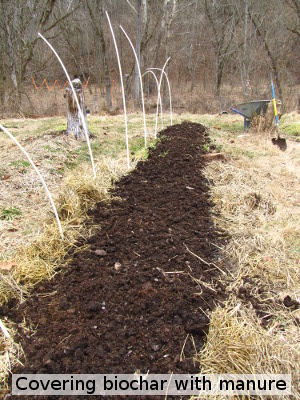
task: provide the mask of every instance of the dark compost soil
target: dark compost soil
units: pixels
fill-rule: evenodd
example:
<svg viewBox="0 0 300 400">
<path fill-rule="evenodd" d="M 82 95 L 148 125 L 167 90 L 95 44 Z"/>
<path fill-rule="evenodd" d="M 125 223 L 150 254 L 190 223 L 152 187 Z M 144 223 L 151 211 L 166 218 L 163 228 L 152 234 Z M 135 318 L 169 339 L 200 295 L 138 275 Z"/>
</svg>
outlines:
<svg viewBox="0 0 300 400">
<path fill-rule="evenodd" d="M 220 242 L 222 234 L 216 231 L 211 218 L 212 206 L 209 195 L 209 185 L 202 173 L 204 146 L 209 140 L 205 129 L 201 124 L 185 123 L 165 129 L 161 134 L 162 141 L 151 151 L 147 162 L 140 162 L 134 171 L 120 180 L 112 193 L 115 199 L 109 204 L 100 203 L 91 213 L 91 223 L 100 227 L 93 237 L 88 240 L 89 248 L 74 255 L 69 265 L 51 281 L 39 284 L 30 298 L 17 308 L 7 311 L 10 318 L 17 322 L 25 321 L 37 330 L 30 336 L 20 331 L 19 338 L 26 355 L 25 366 L 17 369 L 14 373 L 132 373 L 136 371 L 154 373 L 194 373 L 199 371 L 199 366 L 192 360 L 196 350 L 190 339 L 185 342 L 183 361 L 180 357 L 187 335 L 193 336 L 197 349 L 201 348 L 209 322 L 207 314 L 223 296 L 223 288 L 217 280 L 220 271 L 212 264 L 218 256 L 217 249 L 213 244 Z M 200 255 L 203 262 L 190 252 Z"/>
</svg>

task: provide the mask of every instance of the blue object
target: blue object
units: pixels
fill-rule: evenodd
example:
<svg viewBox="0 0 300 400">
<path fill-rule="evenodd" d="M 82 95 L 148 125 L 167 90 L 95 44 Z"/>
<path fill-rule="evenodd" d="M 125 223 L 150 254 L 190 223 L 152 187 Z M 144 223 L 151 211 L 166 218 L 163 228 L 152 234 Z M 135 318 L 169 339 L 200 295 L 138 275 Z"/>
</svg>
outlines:
<svg viewBox="0 0 300 400">
<path fill-rule="evenodd" d="M 279 122 L 277 110 L 276 104 L 276 100 L 274 86 L 272 78 L 272 73 L 271 76 L 271 87 L 273 99 L 274 112 L 275 118 L 278 134 L 279 137 Z"/>
</svg>

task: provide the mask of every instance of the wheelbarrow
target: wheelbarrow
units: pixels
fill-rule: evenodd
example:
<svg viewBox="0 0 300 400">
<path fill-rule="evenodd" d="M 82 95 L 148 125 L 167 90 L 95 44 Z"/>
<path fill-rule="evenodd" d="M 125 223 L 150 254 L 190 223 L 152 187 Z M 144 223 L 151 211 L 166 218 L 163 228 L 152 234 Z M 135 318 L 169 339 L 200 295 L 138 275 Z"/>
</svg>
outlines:
<svg viewBox="0 0 300 400">
<path fill-rule="evenodd" d="M 272 100 L 257 100 L 255 101 L 251 101 L 247 103 L 244 103 L 237 105 L 237 108 L 230 107 L 230 111 L 231 110 L 240 115 L 244 117 L 244 131 L 248 128 L 250 127 L 253 118 L 258 115 L 265 115 L 269 104 Z"/>
</svg>

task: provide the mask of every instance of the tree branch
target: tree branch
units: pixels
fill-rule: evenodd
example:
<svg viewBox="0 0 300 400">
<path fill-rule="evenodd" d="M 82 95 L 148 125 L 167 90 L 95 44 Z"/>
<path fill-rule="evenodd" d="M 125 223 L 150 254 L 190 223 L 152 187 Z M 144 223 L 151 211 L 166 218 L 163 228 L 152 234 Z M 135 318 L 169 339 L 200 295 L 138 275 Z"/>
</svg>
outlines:
<svg viewBox="0 0 300 400">
<path fill-rule="evenodd" d="M 133 10 L 137 15 L 137 10 L 135 8 L 130 2 L 131 1 L 127 0 L 127 2 L 129 5 Z"/>
</svg>

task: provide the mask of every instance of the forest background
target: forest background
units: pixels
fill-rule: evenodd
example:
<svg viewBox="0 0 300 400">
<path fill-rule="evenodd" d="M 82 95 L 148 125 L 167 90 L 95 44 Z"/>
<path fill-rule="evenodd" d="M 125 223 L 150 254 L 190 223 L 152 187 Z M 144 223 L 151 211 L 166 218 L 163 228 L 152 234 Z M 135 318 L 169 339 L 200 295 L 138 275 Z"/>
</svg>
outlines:
<svg viewBox="0 0 300 400">
<path fill-rule="evenodd" d="M 170 61 L 166 69 L 172 86 L 174 108 L 176 112 L 209 113 L 220 112 L 239 102 L 250 100 L 271 98 L 270 75 L 272 71 L 277 97 L 282 100 L 282 111 L 292 111 L 298 108 L 300 79 L 300 0 L 273 0 L 269 1 L 247 0 L 101 0 L 0 0 L 0 7 L 0 112 L 2 116 L 41 117 L 65 113 L 62 87 L 67 79 L 52 52 L 37 34 L 42 33 L 53 45 L 63 60 L 70 74 L 80 76 L 86 87 L 87 106 L 93 114 L 121 109 L 122 100 L 119 88 L 119 72 L 114 47 L 105 12 L 109 13 L 117 38 L 123 71 L 128 103 L 133 109 L 139 105 L 140 99 L 138 76 L 132 51 L 126 38 L 118 25 L 122 25 L 132 40 L 140 58 L 142 73 L 153 67 L 161 68 L 169 56 Z M 147 110 L 155 110 L 156 86 L 152 76 L 148 73 L 144 80 Z M 164 102 L 168 105 L 167 90 L 164 86 Z"/>
</svg>

